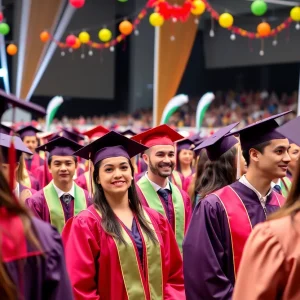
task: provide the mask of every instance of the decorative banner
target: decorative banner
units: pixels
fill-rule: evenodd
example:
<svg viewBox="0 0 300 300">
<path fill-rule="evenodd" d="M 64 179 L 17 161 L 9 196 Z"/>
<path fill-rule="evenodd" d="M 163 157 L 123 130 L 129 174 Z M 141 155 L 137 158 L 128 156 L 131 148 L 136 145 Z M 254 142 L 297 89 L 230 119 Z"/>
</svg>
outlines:
<svg viewBox="0 0 300 300">
<path fill-rule="evenodd" d="M 56 97 L 52 98 L 47 107 L 46 125 L 46 131 L 50 131 L 50 126 L 54 118 L 57 111 L 63 102 L 64 101 L 62 97 L 60 96 L 54 96 Z"/>
<path fill-rule="evenodd" d="M 196 112 L 196 127 L 199 131 L 200 130 L 205 114 L 210 105 L 213 101 L 215 99 L 215 95 L 213 93 L 209 92 L 205 94 L 199 100 Z"/>
<path fill-rule="evenodd" d="M 163 112 L 162 117 L 160 124 L 167 124 L 170 118 L 178 109 L 180 107 L 185 104 L 189 102 L 188 96 L 183 94 L 179 94 L 171 99 L 166 106 Z"/>
</svg>

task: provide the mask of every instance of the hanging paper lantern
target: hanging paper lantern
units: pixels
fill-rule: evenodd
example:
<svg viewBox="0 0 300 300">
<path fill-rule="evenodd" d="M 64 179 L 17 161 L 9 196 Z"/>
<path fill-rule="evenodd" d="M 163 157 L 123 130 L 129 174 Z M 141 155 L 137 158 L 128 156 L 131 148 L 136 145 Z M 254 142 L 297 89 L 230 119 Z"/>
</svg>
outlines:
<svg viewBox="0 0 300 300">
<path fill-rule="evenodd" d="M 0 34 L 5 35 L 6 35 L 10 32 L 10 28 L 8 24 L 6 23 L 0 23 Z"/>
<path fill-rule="evenodd" d="M 290 16 L 293 21 L 298 22 L 300 21 L 300 7 L 296 7 L 292 8 L 290 12 Z"/>
<path fill-rule="evenodd" d="M 119 26 L 119 30 L 122 34 L 126 35 L 130 35 L 131 34 L 133 30 L 133 26 L 132 23 L 126 20 L 124 21 L 122 21 Z"/>
<path fill-rule="evenodd" d="M 103 42 L 107 42 L 111 40 L 112 36 L 112 32 L 108 29 L 104 28 L 105 29 L 101 29 L 98 34 L 99 39 Z"/>
<path fill-rule="evenodd" d="M 0 22 L 2 22 L 4 17 L 3 16 L 3 12 L 0 12 Z"/>
<path fill-rule="evenodd" d="M 76 42 L 76 36 L 74 35 L 68 35 L 66 38 L 66 44 L 70 47 L 72 47 Z"/>
<path fill-rule="evenodd" d="M 194 15 L 199 16 L 197 15 L 202 15 L 205 11 L 206 7 L 204 2 L 200 0 L 196 0 L 192 2 L 192 6 L 191 13 Z"/>
<path fill-rule="evenodd" d="M 271 32 L 271 27 L 267 22 L 263 22 L 261 23 L 257 26 L 257 30 L 258 34 L 262 37 L 264 37 L 268 36 Z"/>
<path fill-rule="evenodd" d="M 155 27 L 159 27 L 163 25 L 164 24 L 164 20 L 163 16 L 158 13 L 155 12 L 150 15 L 149 20 L 150 24 Z"/>
<path fill-rule="evenodd" d="M 46 31 L 42 31 L 44 32 L 41 32 L 40 36 L 40 40 L 43 42 L 47 42 L 48 41 L 50 36 L 48 32 Z"/>
<path fill-rule="evenodd" d="M 265 0 L 255 0 L 251 5 L 251 11 L 254 15 L 259 16 L 261 16 L 265 14 L 267 10 L 267 6 L 266 2 L 263 1 Z"/>
<path fill-rule="evenodd" d="M 128 1 L 129 0 L 118 0 L 119 2 L 124 3 Z"/>
<path fill-rule="evenodd" d="M 232 26 L 234 22 L 233 16 L 231 14 L 227 13 L 222 13 L 224 14 L 221 14 L 219 18 L 219 22 L 220 26 L 224 28 L 228 28 Z"/>
<path fill-rule="evenodd" d="M 74 49 L 76 49 L 80 48 L 81 44 L 80 40 L 78 39 L 80 38 L 76 38 L 75 44 L 71 47 Z"/>
<path fill-rule="evenodd" d="M 13 44 L 9 44 L 6 49 L 8 54 L 12 56 L 16 54 L 18 50 L 17 46 Z"/>
<path fill-rule="evenodd" d="M 70 5 L 71 5 L 76 8 L 80 8 L 84 6 L 85 2 L 85 0 L 69 0 Z"/>
<path fill-rule="evenodd" d="M 90 41 L 90 37 L 89 33 L 88 33 L 84 31 L 79 34 L 79 39 L 81 43 L 86 44 Z"/>
</svg>

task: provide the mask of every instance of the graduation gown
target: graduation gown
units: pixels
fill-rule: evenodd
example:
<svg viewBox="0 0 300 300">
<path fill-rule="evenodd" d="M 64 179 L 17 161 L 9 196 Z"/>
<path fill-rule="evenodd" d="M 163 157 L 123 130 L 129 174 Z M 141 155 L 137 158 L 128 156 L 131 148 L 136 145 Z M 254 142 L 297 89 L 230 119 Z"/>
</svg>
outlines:
<svg viewBox="0 0 300 300">
<path fill-rule="evenodd" d="M 182 265 L 182 259 L 173 234 L 168 222 L 163 216 L 148 208 L 145 208 L 145 215 L 147 215 L 155 231 L 160 246 L 154 246 L 151 242 L 147 241 L 147 247 L 145 247 L 145 239 L 143 239 L 143 264 L 139 258 L 138 247 L 136 242 L 136 238 L 132 237 L 134 248 L 130 248 L 135 258 L 134 263 L 128 263 L 129 259 L 128 251 L 126 254 L 116 246 L 117 244 L 112 237 L 105 232 L 101 226 L 101 218 L 93 206 L 91 206 L 68 221 L 62 233 L 66 256 L 67 266 L 69 272 L 74 294 L 77 300 L 112 300 L 140 299 L 155 300 L 184 300 L 185 296 L 183 280 Z M 151 259 L 146 255 L 155 248 L 161 260 L 161 264 L 156 259 L 151 263 Z M 143 283 L 142 289 L 145 293 L 145 297 L 138 297 L 140 279 Z M 139 270 L 139 275 L 134 279 L 130 277 L 135 269 Z M 155 283 L 152 278 L 156 278 Z M 125 280 L 129 280 L 126 285 Z M 156 289 L 158 283 L 160 287 Z"/>
<path fill-rule="evenodd" d="M 232 239 L 227 216 L 227 212 L 218 197 L 214 194 L 210 194 L 199 202 L 195 208 L 192 218 L 183 246 L 184 272 L 187 299 L 192 300 L 205 299 L 231 299 L 235 280 L 235 273 L 233 257 Z M 229 186 L 235 191 L 242 201 L 247 212 L 252 226 L 253 227 L 257 224 L 266 220 L 265 212 L 255 192 L 238 181 Z M 267 198 L 266 205 L 267 215 L 279 209 L 279 204 L 269 203 L 275 196 L 283 200 L 282 196 L 273 191 Z"/>
<path fill-rule="evenodd" d="M 18 198 L 19 196 L 20 200 L 24 201 L 30 197 L 38 191 L 31 188 L 29 188 L 21 184 L 19 184 L 19 193 Z"/>
<path fill-rule="evenodd" d="M 299 279 L 300 277 L 300 215 L 298 212 L 293 221 L 290 215 L 279 219 L 270 221 L 257 225 L 251 234 L 245 246 L 241 264 L 238 274 L 233 296 L 233 300 L 265 300 L 274 300 L 278 299 L 285 300 L 295 300 L 300 299 Z"/>
<path fill-rule="evenodd" d="M 79 176 L 74 180 L 77 185 L 86 190 L 92 195 L 94 190 L 96 189 L 94 188 L 96 187 L 92 186 L 92 190 L 90 192 L 90 186 L 88 182 L 89 174 L 88 170 L 87 172 L 84 173 Z"/>
<path fill-rule="evenodd" d="M 32 172 L 40 166 L 43 166 L 44 162 L 44 161 L 40 156 L 38 153 L 34 153 L 32 157 L 30 158 L 25 158 L 25 162 L 26 168 L 29 172 Z"/>
<path fill-rule="evenodd" d="M 61 300 L 61 299 L 68 300 L 74 299 L 70 282 L 69 277 L 67 273 L 62 242 L 59 234 L 54 228 L 43 222 L 35 218 L 32 218 L 32 223 L 43 252 L 42 254 L 34 248 L 26 240 L 25 242 L 27 246 L 26 252 L 26 256 L 21 255 L 17 256 L 15 255 L 13 259 L 4 260 L 4 265 L 7 272 L 13 282 L 17 287 L 22 296 L 15 300 L 42 300 L 46 299 Z M 13 230 L 17 230 L 15 226 Z"/>
<path fill-rule="evenodd" d="M 28 207 L 29 207 L 36 217 L 46 222 L 51 223 L 50 209 L 49 208 L 46 199 L 44 191 L 44 189 L 42 189 L 36 193 L 26 200 L 26 203 Z M 63 201 L 57 197 L 57 201 L 59 201 L 63 210 L 65 222 L 69 219 L 74 216 L 74 207 L 75 201 L 73 200 L 68 204 L 67 204 Z M 88 196 L 88 192 L 84 190 L 85 197 L 86 203 L 86 207 L 87 207 L 91 204 L 91 200 Z"/>
</svg>

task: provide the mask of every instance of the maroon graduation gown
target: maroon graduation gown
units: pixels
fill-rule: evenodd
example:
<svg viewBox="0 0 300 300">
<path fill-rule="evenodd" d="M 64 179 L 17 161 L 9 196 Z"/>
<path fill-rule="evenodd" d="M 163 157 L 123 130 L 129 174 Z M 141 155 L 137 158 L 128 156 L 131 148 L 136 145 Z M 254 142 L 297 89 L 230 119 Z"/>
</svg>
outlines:
<svg viewBox="0 0 300 300">
<path fill-rule="evenodd" d="M 25 158 L 26 169 L 31 172 L 33 172 L 35 169 L 44 164 L 44 160 L 40 157 L 38 153 L 34 153 L 32 157 L 30 158 Z"/>
<path fill-rule="evenodd" d="M 197 204 L 194 211 L 183 245 L 184 275 L 187 299 L 192 300 L 205 299 L 218 299 L 220 300 L 231 299 L 235 280 L 231 235 L 225 210 L 219 199 L 214 195 L 208 195 Z M 251 223 L 253 228 L 257 224 L 266 220 L 266 217 L 262 206 L 255 192 L 250 189 L 243 184 L 237 181 L 231 185 L 233 189 L 240 197 L 244 204 L 250 218 Z M 269 214 L 277 210 L 279 206 L 270 204 L 271 195 L 269 195 L 266 202 L 267 213 Z"/>
<path fill-rule="evenodd" d="M 27 246 L 28 256 L 25 261 L 20 259 L 8 261 L 4 265 L 11 279 L 18 288 L 23 290 L 23 297 L 15 300 L 43 300 L 47 299 L 56 300 L 70 300 L 74 299 L 70 282 L 66 267 L 64 255 L 64 251 L 60 235 L 52 226 L 41 221 L 36 218 L 32 218 L 32 222 L 43 251 L 44 255 L 35 255 L 36 250 L 27 242 Z"/>
</svg>

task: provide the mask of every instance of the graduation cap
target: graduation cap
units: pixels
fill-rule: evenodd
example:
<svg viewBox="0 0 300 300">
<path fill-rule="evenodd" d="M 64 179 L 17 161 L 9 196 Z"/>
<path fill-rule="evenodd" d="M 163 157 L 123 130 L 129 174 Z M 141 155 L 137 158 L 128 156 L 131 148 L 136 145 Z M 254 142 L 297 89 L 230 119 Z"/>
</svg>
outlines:
<svg viewBox="0 0 300 300">
<path fill-rule="evenodd" d="M 248 150 L 253 147 L 262 143 L 270 141 L 276 139 L 284 139 L 285 137 L 276 130 L 279 126 L 275 119 L 283 116 L 293 111 L 288 111 L 264 119 L 256 122 L 256 123 L 247 126 L 240 130 L 236 131 L 230 134 L 240 134 L 240 139 L 241 145 L 243 150 Z"/>
<path fill-rule="evenodd" d="M 103 136 L 110 131 L 106 128 L 103 126 L 99 125 L 89 130 L 82 133 L 82 134 L 86 136 L 90 139 L 92 139 L 99 138 Z"/>
<path fill-rule="evenodd" d="M 32 155 L 32 152 L 28 149 L 20 138 L 16 136 L 12 136 L 2 133 L 0 135 L 0 146 L 3 157 L 4 162 L 7 163 L 8 163 L 9 159 L 9 150 L 13 140 L 14 147 L 16 151 L 17 161 L 19 161 L 22 154 L 22 153 L 26 153 L 27 154 Z"/>
<path fill-rule="evenodd" d="M 23 128 L 16 131 L 17 134 L 19 134 L 22 140 L 27 136 L 36 136 L 36 134 L 42 132 L 42 131 L 37 129 L 31 125 L 24 127 Z"/>
<path fill-rule="evenodd" d="M 197 133 L 193 135 L 188 138 L 190 140 L 194 143 L 195 146 L 197 146 L 204 141 L 205 138 L 201 138 L 200 136 L 200 132 L 198 133 Z"/>
<path fill-rule="evenodd" d="M 194 142 L 189 139 L 185 139 L 181 140 L 176 143 L 177 151 L 178 152 L 182 150 L 193 150 L 195 147 Z"/>
<path fill-rule="evenodd" d="M 48 140 L 52 140 L 57 138 L 60 137 L 64 137 L 77 143 L 81 141 L 82 140 L 84 140 L 84 136 L 80 134 L 76 133 L 64 128 L 62 128 L 62 130 L 58 133 L 51 134 L 48 138 Z M 47 136 L 46 137 L 47 139 Z"/>
<path fill-rule="evenodd" d="M 100 161 L 106 158 L 123 156 L 129 159 L 144 151 L 149 149 L 143 145 L 128 138 L 114 131 L 111 131 L 88 145 L 82 148 L 78 151 L 73 154 L 80 157 L 87 159 L 91 159 L 94 165 Z"/>
<path fill-rule="evenodd" d="M 238 139 L 230 135 L 228 137 L 228 133 L 235 127 L 240 123 L 238 122 L 227 126 L 220 129 L 211 136 L 207 138 L 198 146 L 193 150 L 198 151 L 205 148 L 206 149 L 208 158 L 212 161 L 218 160 L 220 156 L 227 152 L 230 149 L 236 144 L 238 143 Z"/>
<path fill-rule="evenodd" d="M 22 109 L 31 113 L 34 113 L 40 116 L 45 116 L 46 114 L 46 110 L 42 107 L 40 106 L 24 100 L 19 99 L 15 96 L 10 94 L 10 95 L 6 93 L 2 90 L 0 88 L 0 120 L 4 113 L 9 107 L 18 108 Z"/>
<path fill-rule="evenodd" d="M 0 124 L 0 134 L 2 134 L 11 135 L 9 134 L 13 131 L 12 128 L 9 127 L 4 125 L 5 124 Z"/>
<path fill-rule="evenodd" d="M 292 120 L 277 128 L 276 131 L 277 132 L 290 140 L 291 143 L 294 143 L 300 146 L 300 136 L 299 132 L 300 126 L 300 116 L 297 117 Z"/>
<path fill-rule="evenodd" d="M 67 138 L 63 137 L 59 137 L 55 139 L 53 139 L 47 143 L 37 148 L 36 151 L 45 151 L 49 152 L 50 156 L 54 155 L 61 156 L 73 156 L 73 153 L 81 148 L 82 146 L 75 142 Z"/>
<path fill-rule="evenodd" d="M 151 147 L 157 145 L 174 145 L 174 141 L 175 142 L 184 138 L 182 136 L 174 130 L 172 129 L 168 126 L 164 124 L 162 125 L 161 125 L 141 133 L 136 135 L 133 137 L 131 139 L 140 143 L 150 148 Z"/>
<path fill-rule="evenodd" d="M 118 132 L 120 133 L 120 134 L 129 138 L 133 137 L 134 136 L 138 134 L 130 129 L 126 129 L 128 130 Z"/>
</svg>

